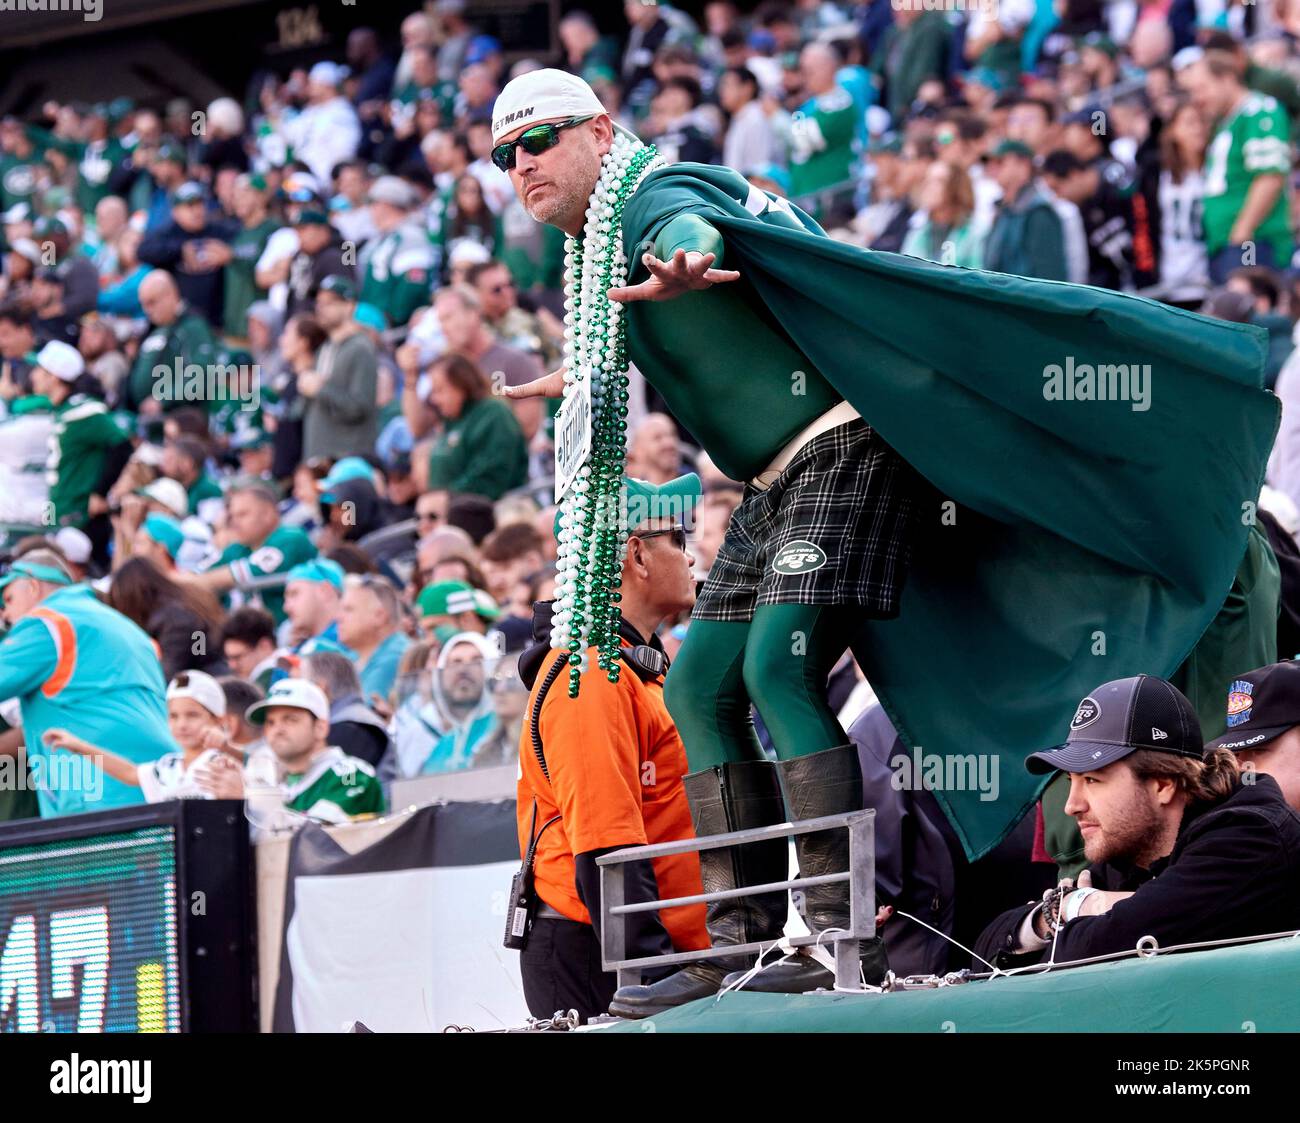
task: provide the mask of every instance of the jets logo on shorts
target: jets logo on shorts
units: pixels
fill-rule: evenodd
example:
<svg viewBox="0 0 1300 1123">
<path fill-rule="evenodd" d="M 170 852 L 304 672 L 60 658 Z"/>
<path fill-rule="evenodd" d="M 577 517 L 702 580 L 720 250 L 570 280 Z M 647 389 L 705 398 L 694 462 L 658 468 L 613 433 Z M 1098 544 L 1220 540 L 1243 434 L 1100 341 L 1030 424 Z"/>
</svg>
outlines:
<svg viewBox="0 0 1300 1123">
<path fill-rule="evenodd" d="M 1100 715 L 1100 707 L 1096 700 L 1090 697 L 1086 697 L 1080 703 L 1071 722 L 1071 730 L 1077 730 L 1092 724 Z"/>
<path fill-rule="evenodd" d="M 785 575 L 797 575 L 819 569 L 826 565 L 828 560 L 824 551 L 814 543 L 806 540 L 796 540 L 785 545 L 777 552 L 772 565 L 773 571 Z"/>
</svg>

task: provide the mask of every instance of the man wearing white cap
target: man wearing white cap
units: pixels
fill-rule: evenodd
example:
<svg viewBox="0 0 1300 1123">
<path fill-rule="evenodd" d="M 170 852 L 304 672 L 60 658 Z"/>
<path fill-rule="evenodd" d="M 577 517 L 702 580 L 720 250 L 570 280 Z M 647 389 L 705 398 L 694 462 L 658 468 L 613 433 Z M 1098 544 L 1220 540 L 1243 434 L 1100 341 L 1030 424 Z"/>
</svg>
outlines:
<svg viewBox="0 0 1300 1123">
<path fill-rule="evenodd" d="M 382 813 L 386 806 L 382 788 L 370 765 L 328 744 L 330 704 L 322 688 L 303 678 L 284 678 L 272 685 L 267 697 L 251 706 L 245 714 L 250 724 L 262 727 L 266 741 L 279 761 L 287 808 L 322 821 L 341 824 L 358 815 Z"/>
<path fill-rule="evenodd" d="M 219 552 L 214 545 L 211 527 L 201 519 L 189 514 L 189 500 L 185 487 L 178 480 L 161 476 L 122 499 L 121 512 L 113 518 L 115 536 L 113 566 L 115 571 L 133 555 L 137 533 L 151 514 L 177 521 L 183 534 L 183 541 L 174 557 L 176 567 L 184 572 L 197 573 L 209 567 L 216 559 Z"/>
<path fill-rule="evenodd" d="M 368 199 L 371 218 L 379 233 L 365 246 L 359 262 L 362 279 L 360 301 L 381 308 L 395 326 L 404 325 L 416 309 L 428 303 L 435 262 L 435 251 L 418 217 L 411 213 L 418 200 L 414 188 L 398 176 L 385 175 L 375 180 L 370 189 Z"/>
<path fill-rule="evenodd" d="M 295 158 L 305 163 L 321 183 L 330 184 L 335 165 L 354 158 L 361 138 L 360 124 L 352 104 L 339 92 L 348 70 L 334 63 L 326 61 L 313 65 L 308 76 L 308 104 L 297 116 L 285 121 L 277 122 L 279 131 L 291 148 Z"/>
<path fill-rule="evenodd" d="M 861 809 L 862 785 L 857 753 L 825 699 L 825 679 L 864 619 L 895 615 L 907 561 L 912 501 L 908 467 L 827 381 L 764 307 L 763 295 L 735 269 L 719 269 L 724 241 L 703 190 L 696 199 L 668 177 L 679 168 L 716 174 L 745 218 L 793 231 L 806 228 L 793 210 L 726 169 L 689 164 L 669 166 L 614 123 L 591 88 L 577 76 L 542 69 L 509 82 L 493 109 L 494 160 L 509 176 L 531 217 L 582 239 L 582 279 L 566 278 L 569 334 L 566 366 L 607 371 L 601 398 L 625 403 L 626 391 L 609 382 L 611 340 L 626 323 L 626 352 L 665 399 L 676 417 L 732 479 L 753 480 L 736 518 L 747 526 L 725 540 L 694 610 L 691 627 L 664 690 L 693 770 L 684 783 L 696 823 L 714 823 L 707 810 L 727 803 L 736 767 L 757 774 L 772 823 L 785 817 L 779 793 L 785 787 L 789 817 L 813 818 Z M 714 992 L 726 969 L 703 962 L 627 997 L 622 1008 L 653 1011 Z M 725 905 L 710 908 L 710 931 L 716 945 L 775 940 L 781 936 L 779 909 L 739 930 Z M 763 973 L 759 986 L 796 992 L 833 984 L 832 973 L 802 954 Z M 844 831 L 797 837 L 800 867 L 808 875 L 848 865 Z M 815 932 L 848 926 L 848 891 L 837 886 L 809 892 L 809 922 Z M 561 538 L 574 562 L 592 548 L 579 493 L 564 496 Z M 773 737 L 780 764 L 767 765 L 749 719 L 751 696 Z M 863 964 L 868 983 L 880 981 L 883 958 L 875 941 L 863 941 Z M 507 393 L 562 392 L 564 374 Z M 581 600 L 567 604 L 561 590 L 559 609 L 570 615 Z M 660 184 L 667 184 L 667 207 L 659 210 Z M 566 578 L 580 589 L 581 573 Z"/>
<path fill-rule="evenodd" d="M 561 488 L 555 643 L 574 651 L 568 690 L 580 691 L 588 646 L 598 647 L 602 673 L 617 677 L 608 589 L 622 542 L 614 519 L 626 440 L 626 369 L 632 361 L 726 476 L 747 482 L 664 688 L 693 772 L 684 781 L 694 812 L 728 799 L 727 768 L 763 759 L 750 719 L 752 702 L 771 735 L 788 818 L 809 819 L 858 811 L 864 795 L 858 754 L 825 698 L 826 675 L 849 645 L 907 744 L 941 754 L 1028 752 L 1089 686 L 1087 661 L 1077 658 L 1082 619 L 1092 635 L 1123 636 L 1125 665 L 1174 670 L 1219 608 L 1199 590 L 1230 588 L 1251 531 L 1239 521 L 1241 497 L 1255 494 L 1276 425 L 1277 402 L 1263 390 L 1260 339 L 1115 292 L 941 266 L 835 242 L 805 213 L 719 165 L 669 165 L 617 127 L 585 81 L 557 70 L 538 70 L 510 81 L 493 107 L 493 155 L 531 216 L 568 233 L 565 370 L 506 394 L 566 396 L 557 425 Z M 1161 371 L 1165 394 L 1140 413 L 1113 394 L 1094 411 L 1055 407 L 1042 382 L 1064 355 L 1074 364 L 1149 363 Z M 952 791 L 941 800 L 972 860 L 999 842 L 1038 792 L 1035 783 L 1019 778 L 995 802 Z M 748 989 L 794 992 L 832 985 L 833 973 L 807 948 L 748 980 Z M 700 997 L 723 981 L 703 963 L 634 995 L 643 1012 Z M 817 936 L 850 925 L 847 884 L 805 887 L 805 919 Z M 796 837 L 800 869 L 806 877 L 847 868 L 846 831 Z M 1197 451 L 1159 481 L 1145 471 L 1153 436 L 1167 426 Z M 861 942 L 865 980 L 878 983 L 885 967 L 877 940 Z M 1127 623 L 1157 602 L 1162 627 L 1135 632 Z M 1026 596 L 1029 573 L 1054 575 L 1051 596 Z M 938 542 L 913 562 L 914 521 Z M 951 695 L 940 708 L 922 686 L 939 679 Z M 1223 431 L 1223 416 L 1250 418 L 1235 437 Z M 1105 497 L 1103 521 L 1079 495 Z M 751 943 L 778 939 L 750 925 Z"/>
<path fill-rule="evenodd" d="M 106 545 L 109 529 L 106 520 L 94 521 L 108 511 L 105 496 L 131 454 L 128 436 L 115 424 L 104 402 L 75 392 L 75 384 L 84 370 L 84 359 L 74 347 L 60 341 L 51 341 L 40 350 L 32 376 L 33 391 L 51 401 L 54 416 L 46 474 L 53 522 L 60 526 L 71 525 L 85 530 Z"/>
</svg>

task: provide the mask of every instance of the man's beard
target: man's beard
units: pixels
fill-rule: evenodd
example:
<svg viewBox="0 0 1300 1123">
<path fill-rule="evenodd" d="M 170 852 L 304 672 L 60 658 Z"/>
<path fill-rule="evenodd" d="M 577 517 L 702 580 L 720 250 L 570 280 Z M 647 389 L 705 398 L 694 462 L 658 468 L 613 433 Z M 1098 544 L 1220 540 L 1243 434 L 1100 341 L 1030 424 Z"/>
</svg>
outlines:
<svg viewBox="0 0 1300 1123">
<path fill-rule="evenodd" d="M 1148 792 L 1143 788 L 1137 788 L 1128 803 L 1112 810 L 1106 824 L 1098 824 L 1098 829 L 1085 843 L 1085 855 L 1090 863 L 1110 862 L 1121 859 L 1138 864 L 1159 831 L 1160 823 L 1159 816 Z"/>
<path fill-rule="evenodd" d="M 564 183 L 552 180 L 549 185 L 554 195 L 549 200 L 535 204 L 525 203 L 525 209 L 531 218 L 540 223 L 554 225 L 558 225 L 555 219 L 561 219 L 577 211 L 586 212 L 595 185 L 585 188 L 574 182 Z"/>
</svg>

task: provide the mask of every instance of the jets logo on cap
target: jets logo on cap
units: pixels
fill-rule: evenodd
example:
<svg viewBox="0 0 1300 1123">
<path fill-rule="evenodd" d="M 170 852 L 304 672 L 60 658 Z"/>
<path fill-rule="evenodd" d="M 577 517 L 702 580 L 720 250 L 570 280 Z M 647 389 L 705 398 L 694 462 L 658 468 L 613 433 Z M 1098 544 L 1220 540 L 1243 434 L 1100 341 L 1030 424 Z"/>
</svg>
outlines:
<svg viewBox="0 0 1300 1123">
<path fill-rule="evenodd" d="M 1253 704 L 1253 694 L 1254 684 L 1245 680 L 1237 680 L 1230 685 L 1227 703 L 1227 715 L 1226 724 L 1228 729 L 1249 721 Z"/>
<path fill-rule="evenodd" d="M 1071 723 L 1071 731 L 1086 727 L 1098 719 L 1101 711 L 1098 702 L 1090 696 L 1084 698 L 1079 704 Z"/>
<path fill-rule="evenodd" d="M 806 540 L 796 540 L 782 547 L 774 559 L 772 567 L 775 572 L 785 575 L 795 575 L 820 569 L 827 564 L 827 556 L 823 550 L 814 543 Z"/>
</svg>

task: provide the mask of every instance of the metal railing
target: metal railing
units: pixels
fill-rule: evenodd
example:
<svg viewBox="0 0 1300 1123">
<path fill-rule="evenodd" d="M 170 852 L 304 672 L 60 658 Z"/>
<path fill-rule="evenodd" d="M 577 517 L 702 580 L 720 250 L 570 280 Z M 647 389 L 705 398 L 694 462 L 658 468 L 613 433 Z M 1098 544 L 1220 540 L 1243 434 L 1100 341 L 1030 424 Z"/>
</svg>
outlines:
<svg viewBox="0 0 1300 1123">
<path fill-rule="evenodd" d="M 641 980 L 641 970 L 758 953 L 772 948 L 772 942 L 755 942 L 631 959 L 627 958 L 626 919 L 629 915 L 819 885 L 849 883 L 850 921 L 848 929 L 791 938 L 787 942 L 793 947 L 833 944 L 837 990 L 863 990 L 859 967 L 860 941 L 875 937 L 874 808 L 831 816 L 699 838 L 626 848 L 596 858 L 601 878 L 600 935 L 603 970 L 617 972 L 617 986 L 637 985 Z M 625 863 L 813 833 L 829 829 L 846 829 L 849 834 L 849 870 L 813 877 L 804 877 L 661 900 L 626 902 Z"/>
</svg>

